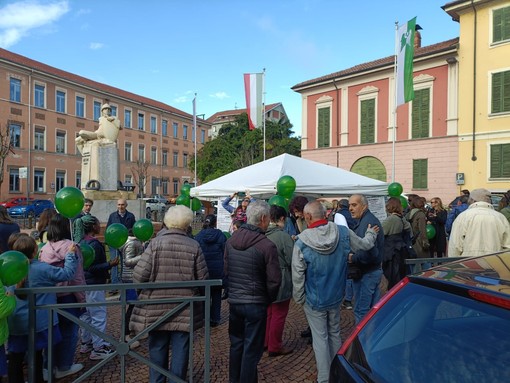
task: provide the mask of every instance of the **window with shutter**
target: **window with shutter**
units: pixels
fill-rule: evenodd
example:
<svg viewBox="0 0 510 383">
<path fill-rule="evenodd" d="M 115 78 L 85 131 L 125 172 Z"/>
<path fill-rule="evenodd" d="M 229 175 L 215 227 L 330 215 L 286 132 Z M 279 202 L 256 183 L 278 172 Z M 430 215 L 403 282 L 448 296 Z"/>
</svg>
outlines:
<svg viewBox="0 0 510 383">
<path fill-rule="evenodd" d="M 490 154 L 490 179 L 503 178 L 510 178 L 510 144 L 497 144 L 491 145 Z"/>
<path fill-rule="evenodd" d="M 425 138 L 429 137 L 430 117 L 430 88 L 415 90 L 414 95 L 414 99 L 412 102 L 412 139 L 421 138 Z"/>
<path fill-rule="evenodd" d="M 322 108 L 318 109 L 318 148 L 325 147 L 330 147 L 330 108 L 328 107 L 326 108 Z"/>
<path fill-rule="evenodd" d="M 491 113 L 505 113 L 510 112 L 510 71 L 506 71 L 502 72 L 494 73 L 492 75 L 491 104 Z"/>
<path fill-rule="evenodd" d="M 362 144 L 375 143 L 375 98 L 372 99 L 362 100 L 360 104 L 360 143 Z"/>
<path fill-rule="evenodd" d="M 510 7 L 503 8 L 497 9 L 493 11 L 493 31 L 492 42 L 495 43 L 501 42 L 506 40 L 510 40 Z"/>
<path fill-rule="evenodd" d="M 426 189 L 428 186 L 428 159 L 414 159 L 413 162 L 413 189 Z"/>
</svg>

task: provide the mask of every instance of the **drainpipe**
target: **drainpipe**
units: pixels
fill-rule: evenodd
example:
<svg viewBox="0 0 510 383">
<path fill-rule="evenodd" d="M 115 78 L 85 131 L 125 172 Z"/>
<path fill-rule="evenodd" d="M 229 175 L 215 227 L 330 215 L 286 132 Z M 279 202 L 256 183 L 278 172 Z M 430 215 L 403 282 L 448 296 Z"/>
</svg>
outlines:
<svg viewBox="0 0 510 383">
<path fill-rule="evenodd" d="M 471 5 L 473 9 L 474 13 L 474 33 L 473 40 L 474 44 L 473 57 L 473 84 L 472 117 L 472 155 L 471 159 L 473 162 L 477 160 L 476 153 L 476 87 L 477 63 L 476 59 L 477 49 L 477 12 L 476 8 L 474 4 L 474 0 L 471 0 Z"/>
<path fill-rule="evenodd" d="M 337 147 L 340 146 L 340 142 L 339 137 L 341 133 L 340 114 L 340 109 L 341 107 L 340 102 L 339 89 L 334 79 L 333 80 L 333 84 L 336 90 L 337 96 L 337 103 L 336 101 L 337 107 L 337 126 L 336 145 Z M 338 168 L 338 163 L 337 166 Z"/>
<path fill-rule="evenodd" d="M 29 134 L 28 139 L 28 153 L 27 176 L 27 180 L 26 185 L 27 189 L 26 194 L 27 192 L 27 200 L 29 199 L 30 191 L 30 179 L 32 175 L 31 162 L 31 140 L 32 136 L 31 121 L 31 85 L 32 81 L 33 69 L 29 75 L 29 84 L 28 96 L 29 94 L 28 101 L 28 128 L 27 130 Z"/>
</svg>

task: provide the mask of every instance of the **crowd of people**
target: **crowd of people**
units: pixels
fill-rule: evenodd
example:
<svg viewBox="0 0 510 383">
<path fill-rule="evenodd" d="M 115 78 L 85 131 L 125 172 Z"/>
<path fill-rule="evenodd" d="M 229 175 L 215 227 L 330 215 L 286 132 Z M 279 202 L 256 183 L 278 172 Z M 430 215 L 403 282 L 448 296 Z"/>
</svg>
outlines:
<svg viewBox="0 0 510 383">
<path fill-rule="evenodd" d="M 475 256 L 510 248 L 510 191 L 504 194 L 498 211 L 491 205 L 490 192 L 484 189 L 475 189 L 458 197 L 447 207 L 438 196 L 428 200 L 417 195 L 408 195 L 408 207 L 404 208 L 400 198 L 391 197 L 386 200 L 387 218 L 381 221 L 371 212 L 366 195 L 354 194 L 347 199 L 335 200 L 329 212 L 323 202 L 296 195 L 286 209 L 246 195 L 241 198 L 239 206 L 231 206 L 236 192 L 221 204 L 232 214 L 231 236 L 218 229 L 216 214 L 205 216 L 202 229 L 194 235 L 190 230 L 194 212 L 182 205 L 172 206 L 164 216 L 163 227 L 153 239 L 143 243 L 133 235 L 134 215 L 127 210 L 127 201 L 120 198 L 106 225 L 122 222 L 129 230 L 128 241 L 119 249 L 110 248 L 108 258 L 104 243 L 99 242 L 100 222 L 92 213 L 93 201 L 87 199 L 82 213 L 71 221 L 50 208 L 41 215 L 34 238 L 23 232 L 0 205 L 0 247 L 3 252 L 10 249 L 22 252 L 30 261 L 28 277 L 16 285 L 0 288 L 0 376 L 7 375 L 9 382 L 24 382 L 23 367 L 28 346 L 28 306 L 25 297 L 16 295 L 14 288 L 91 285 L 113 283 L 175 282 L 211 279 L 221 279 L 224 285 L 211 288 L 210 327 L 221 326 L 222 290 L 228 303 L 229 365 L 229 383 L 258 382 L 257 366 L 265 351 L 269 357 L 279 357 L 293 352 L 284 340 L 284 329 L 291 300 L 302 307 L 309 326 L 300 335 L 309 337 L 314 351 L 318 383 L 327 382 L 331 361 L 341 345 L 340 330 L 341 309 L 352 309 L 357 324 L 381 297 L 384 277 L 388 290 L 413 270 L 404 261 L 408 258 L 424 258 L 423 267 L 430 267 L 430 259 L 448 256 Z M 167 371 L 183 380 L 187 377 L 191 330 L 198 329 L 204 324 L 204 307 L 195 301 L 192 311 L 189 306 L 161 323 L 160 318 L 176 307 L 178 303 L 160 303 L 148 305 L 129 304 L 125 316 L 125 336 L 127 340 L 144 331 L 148 332 L 149 360 L 159 368 L 150 368 L 149 382 L 165 382 L 167 377 L 160 371 Z M 84 366 L 74 360 L 76 350 L 94 360 L 103 360 L 115 351 L 103 338 L 68 319 L 66 315 L 54 314 L 53 344 L 49 344 L 47 314 L 37 309 L 35 372 L 37 382 L 47 381 L 49 372 L 57 379 L 79 372 Z M 37 304 L 92 302 L 86 309 L 65 308 L 69 315 L 78 317 L 100 333 L 106 332 L 108 318 L 105 291 L 79 291 L 71 294 L 37 294 Z M 148 289 L 129 290 L 129 301 L 191 297 L 202 294 L 198 288 Z M 94 248 L 95 260 L 84 268 L 80 245 Z M 54 351 L 54 366 L 48 366 L 47 351 L 50 346 Z M 435 228 L 435 236 L 427 235 L 427 224 Z M 139 341 L 131 341 L 130 348 L 139 347 Z"/>
</svg>

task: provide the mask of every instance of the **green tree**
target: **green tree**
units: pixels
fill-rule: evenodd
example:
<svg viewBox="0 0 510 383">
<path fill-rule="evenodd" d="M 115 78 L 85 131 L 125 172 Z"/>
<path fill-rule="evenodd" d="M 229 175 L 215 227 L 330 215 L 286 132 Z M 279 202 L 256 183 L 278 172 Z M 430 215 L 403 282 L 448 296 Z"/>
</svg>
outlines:
<svg viewBox="0 0 510 383">
<path fill-rule="evenodd" d="M 197 154 L 197 176 L 202 184 L 241 168 L 263 161 L 264 156 L 263 149 L 263 129 L 249 130 L 247 114 L 243 113 L 233 122 L 224 124 L 220 130 L 218 136 L 214 140 L 207 142 Z M 300 157 L 300 137 L 291 137 L 293 126 L 289 123 L 266 121 L 266 159 L 286 153 Z M 189 163 L 194 165 L 194 159 Z"/>
</svg>

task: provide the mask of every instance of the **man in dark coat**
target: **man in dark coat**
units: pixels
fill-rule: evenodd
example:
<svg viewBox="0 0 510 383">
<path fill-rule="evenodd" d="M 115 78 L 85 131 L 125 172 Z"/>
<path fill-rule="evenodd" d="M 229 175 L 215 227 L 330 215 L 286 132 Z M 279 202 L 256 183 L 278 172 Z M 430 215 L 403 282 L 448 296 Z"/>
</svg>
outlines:
<svg viewBox="0 0 510 383">
<path fill-rule="evenodd" d="M 358 220 L 357 224 L 353 229 L 357 236 L 364 237 L 369 226 L 379 226 L 381 229 L 378 234 L 375 246 L 368 251 L 360 250 L 354 252 L 349 255 L 349 262 L 357 266 L 361 272 L 359 279 L 353 281 L 354 298 L 355 302 L 354 309 L 355 320 L 357 324 L 361 319 L 380 298 L 379 286 L 382 275 L 382 257 L 384 253 L 384 234 L 380 221 L 368 210 L 368 202 L 365 196 L 358 194 L 354 194 L 349 200 L 349 209 L 353 218 Z"/>
<path fill-rule="evenodd" d="M 126 199 L 119 199 L 117 202 L 117 210 L 110 214 L 107 224 L 106 228 L 115 223 L 120 223 L 124 225 L 128 230 L 133 228 L 136 219 L 133 213 L 129 212 L 127 209 L 128 205 Z M 113 267 L 111 271 L 111 281 L 113 284 L 120 283 L 118 276 L 118 271 L 117 267 Z M 110 256 L 110 260 L 113 260 L 119 256 L 118 250 L 110 246 L 109 248 Z"/>
<path fill-rule="evenodd" d="M 230 355 L 229 362 L 229 383 L 256 383 L 258 379 L 257 365 L 263 355 L 268 305 L 276 299 L 281 281 L 281 275 L 277 247 L 264 235 L 270 223 L 270 207 L 266 202 L 257 200 L 251 203 L 246 210 L 247 222 L 234 232 L 232 236 L 227 242 L 225 252 L 225 275 L 228 279 L 230 315 L 229 320 Z"/>
</svg>

